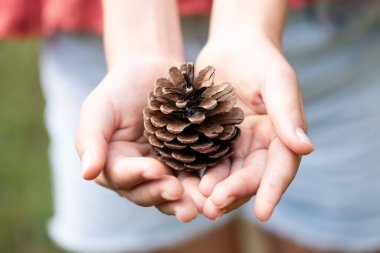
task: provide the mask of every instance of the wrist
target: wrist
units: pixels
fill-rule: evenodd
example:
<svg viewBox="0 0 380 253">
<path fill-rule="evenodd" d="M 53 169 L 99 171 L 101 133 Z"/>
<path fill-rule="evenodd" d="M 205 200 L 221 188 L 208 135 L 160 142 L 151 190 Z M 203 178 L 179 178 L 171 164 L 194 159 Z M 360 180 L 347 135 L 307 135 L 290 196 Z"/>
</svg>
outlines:
<svg viewBox="0 0 380 253">
<path fill-rule="evenodd" d="M 162 54 L 168 57 L 173 57 L 183 54 L 182 41 L 180 30 L 179 18 L 177 9 L 176 0 L 151 0 L 143 1 L 125 0 L 121 1 L 117 0 L 103 0 L 104 14 L 104 43 L 108 68 L 113 68 L 113 65 L 122 63 L 131 59 L 137 59 L 143 55 L 158 55 Z"/>
<path fill-rule="evenodd" d="M 209 37 L 206 45 L 204 50 L 210 52 L 220 52 L 218 54 L 228 55 L 232 53 L 234 55 L 239 55 L 247 53 L 252 51 L 265 51 L 269 48 L 278 52 L 282 53 L 283 51 L 281 41 L 281 39 L 274 39 L 267 34 L 263 31 L 259 29 L 255 31 L 251 31 L 250 34 L 239 34 L 235 33 L 236 36 L 225 36 L 224 38 L 217 36 Z M 229 52 L 229 54 L 225 53 Z"/>
<path fill-rule="evenodd" d="M 287 11 L 287 0 L 264 0 L 266 1 L 255 0 L 257 1 L 249 0 L 234 1 L 230 0 L 215 0 L 213 6 L 211 22 L 209 39 L 222 41 L 227 39 L 237 41 L 246 40 L 255 43 L 255 40 L 262 38 L 266 38 L 279 48 L 281 48 L 282 35 L 286 21 Z"/>
</svg>

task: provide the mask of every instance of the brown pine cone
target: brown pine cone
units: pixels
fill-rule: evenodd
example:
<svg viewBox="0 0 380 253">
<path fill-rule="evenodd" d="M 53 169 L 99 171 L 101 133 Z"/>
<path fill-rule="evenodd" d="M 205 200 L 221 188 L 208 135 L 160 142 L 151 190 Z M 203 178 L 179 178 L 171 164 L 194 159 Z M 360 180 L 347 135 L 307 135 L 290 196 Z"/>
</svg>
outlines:
<svg viewBox="0 0 380 253">
<path fill-rule="evenodd" d="M 169 70 L 170 79 L 160 78 L 156 80 L 154 90 L 149 95 L 149 104 L 144 110 L 144 133 L 152 146 L 154 152 L 159 159 L 173 169 L 180 170 L 192 171 L 215 165 L 220 159 L 232 154 L 232 143 L 240 136 L 240 129 L 234 125 L 243 122 L 244 116 L 242 109 L 235 107 L 236 99 L 234 89 L 230 83 L 223 83 L 219 85 L 213 85 L 214 74 L 215 70 L 212 66 L 208 66 L 199 72 L 194 81 L 194 68 L 192 63 L 185 63 L 179 68 L 172 66 Z"/>
</svg>

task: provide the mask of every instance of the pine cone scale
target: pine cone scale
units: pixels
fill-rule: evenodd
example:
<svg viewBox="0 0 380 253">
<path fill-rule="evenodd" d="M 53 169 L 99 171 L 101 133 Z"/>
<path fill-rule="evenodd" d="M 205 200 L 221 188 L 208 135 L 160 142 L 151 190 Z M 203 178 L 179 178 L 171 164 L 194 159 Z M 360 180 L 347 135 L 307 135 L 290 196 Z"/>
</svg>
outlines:
<svg viewBox="0 0 380 253">
<path fill-rule="evenodd" d="M 155 83 L 155 87 L 166 88 L 171 88 L 173 87 L 173 83 L 169 80 L 166 78 L 160 78 L 156 79 Z"/>
<path fill-rule="evenodd" d="M 176 137 L 177 136 L 169 132 L 164 129 L 160 129 L 154 132 L 154 133 L 158 139 L 165 142 L 169 142 L 175 139 Z"/>
<path fill-rule="evenodd" d="M 198 107 L 200 107 L 208 111 L 214 109 L 217 105 L 218 103 L 216 99 L 212 98 L 207 98 L 200 102 L 200 103 Z"/>
<path fill-rule="evenodd" d="M 191 144 L 197 142 L 199 138 L 199 134 L 197 133 L 192 133 L 188 134 L 185 133 L 178 135 L 177 138 L 178 141 L 184 144 Z"/>
<path fill-rule="evenodd" d="M 185 79 L 181 71 L 176 67 L 171 67 L 169 70 L 169 74 L 171 78 L 172 81 L 176 87 L 183 87 L 181 86 L 185 83 Z"/>
<path fill-rule="evenodd" d="M 164 142 L 165 146 L 171 149 L 176 150 L 181 150 L 186 148 L 186 145 L 181 143 L 175 142 Z"/>
<path fill-rule="evenodd" d="M 185 128 L 186 128 L 192 124 L 190 123 L 184 122 L 180 122 L 178 121 L 172 123 L 167 126 L 167 130 L 171 133 L 175 134 L 179 134 L 183 132 Z"/>
</svg>

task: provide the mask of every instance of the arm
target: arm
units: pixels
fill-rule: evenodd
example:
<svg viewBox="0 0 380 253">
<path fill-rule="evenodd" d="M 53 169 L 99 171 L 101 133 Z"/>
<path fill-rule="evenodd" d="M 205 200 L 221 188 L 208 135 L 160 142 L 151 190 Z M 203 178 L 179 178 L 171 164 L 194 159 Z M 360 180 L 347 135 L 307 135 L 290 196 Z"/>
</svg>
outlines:
<svg viewBox="0 0 380 253">
<path fill-rule="evenodd" d="M 306 125 L 296 74 L 283 55 L 281 44 L 282 35 L 286 18 L 286 0 L 244 0 L 240 1 L 222 0 L 215 0 L 212 13 L 211 25 L 208 43 L 202 51 L 197 61 L 198 67 L 208 64 L 215 65 L 217 82 L 230 81 L 235 87 L 239 106 L 245 111 L 246 117 L 241 127 L 241 137 L 235 146 L 235 152 L 231 159 L 231 169 L 227 172 L 210 169 L 202 179 L 200 186 L 201 192 L 208 197 L 204 209 L 204 214 L 209 218 L 214 219 L 236 208 L 248 200 L 251 196 L 256 195 L 255 208 L 255 214 L 261 220 L 268 220 L 276 205 L 296 174 L 300 159 L 300 155 L 308 154 L 314 149 L 305 133 Z"/>
<path fill-rule="evenodd" d="M 168 58 L 176 59 L 183 55 L 182 48 L 182 41 L 180 29 L 179 17 L 175 0 L 149 0 L 144 2 L 131 0 L 103 0 L 104 18 L 104 38 L 106 58 L 108 67 L 111 68 L 118 64 L 122 65 L 125 60 L 147 54 L 160 55 L 164 55 Z"/>
<path fill-rule="evenodd" d="M 224 40 L 228 46 L 223 50 L 238 50 L 238 55 L 244 54 L 251 55 L 250 52 L 257 50 L 262 52 L 252 56 L 250 61 L 254 60 L 256 65 L 260 65 L 262 73 L 257 73 L 258 77 L 264 73 L 268 75 L 261 80 L 261 84 L 267 83 L 266 87 L 261 87 L 261 96 L 268 112 L 272 117 L 273 123 L 280 136 L 281 140 L 292 150 L 298 154 L 305 154 L 310 153 L 312 149 L 310 144 L 306 138 L 300 132 L 300 130 L 306 130 L 306 123 L 301 106 L 302 101 L 298 86 L 296 74 L 285 58 L 282 51 L 282 36 L 285 25 L 287 13 L 287 0 L 274 0 L 260 1 L 256 0 L 228 1 L 215 0 L 213 10 L 208 44 L 214 48 Z M 279 79 L 272 81 L 270 75 L 275 76 Z M 273 57 L 273 61 L 269 61 L 263 57 Z M 239 61 L 246 60 L 243 55 Z M 269 67 L 271 72 L 266 73 Z M 288 93 L 288 97 L 283 95 Z M 258 94 L 249 94 L 254 96 Z"/>
<path fill-rule="evenodd" d="M 106 58 L 108 67 L 108 73 L 102 81 L 83 103 L 77 137 L 77 150 L 82 162 L 82 175 L 84 179 L 90 180 L 94 179 L 100 184 L 115 191 L 120 195 L 141 206 L 155 206 L 166 214 L 176 215 L 179 220 L 184 222 L 189 221 L 197 215 L 197 206 L 204 206 L 196 201 L 203 202 L 202 196 L 195 191 L 200 180 L 184 173 L 176 178 L 170 170 L 151 157 L 149 145 L 143 135 L 143 121 L 142 112 L 147 103 L 147 97 L 156 77 L 165 76 L 167 70 L 170 66 L 177 65 L 183 61 L 182 44 L 179 27 L 179 19 L 175 0 L 149 0 L 143 1 L 121 0 L 104 0 L 103 4 L 104 10 L 104 37 Z M 196 200 L 191 197 L 196 195 Z"/>
<path fill-rule="evenodd" d="M 287 0 L 270 0 L 262 1 L 254 0 L 228 1 L 214 0 L 210 30 L 210 35 L 209 40 L 211 43 L 217 40 L 223 39 L 227 36 L 238 39 L 243 39 L 253 41 L 264 33 L 280 49 L 282 36 L 286 20 L 287 12 Z"/>
<path fill-rule="evenodd" d="M 145 105 L 146 95 L 150 89 L 157 74 L 166 73 L 165 67 L 153 69 L 152 65 L 159 64 L 160 60 L 163 64 L 168 65 L 173 62 L 182 60 L 181 39 L 179 34 L 178 19 L 175 9 L 176 8 L 175 1 L 156 0 L 144 1 L 144 5 L 139 1 L 128 1 L 108 0 L 103 2 L 104 14 L 104 38 L 106 59 L 109 70 L 107 75 L 95 91 L 101 89 L 104 93 L 98 92 L 100 97 L 112 91 L 111 89 L 131 89 L 135 93 L 139 90 L 139 98 L 132 106 L 142 110 Z M 92 134 L 91 138 L 85 130 L 79 132 L 79 154 L 83 160 L 82 156 L 89 147 L 96 147 L 94 158 L 99 157 L 95 161 L 84 163 L 83 177 L 87 179 L 93 179 L 100 173 L 105 163 L 106 158 L 104 154 L 105 150 L 100 148 L 106 146 L 104 141 L 108 142 L 121 122 L 115 122 L 108 117 L 103 120 L 112 124 L 112 126 L 103 124 L 95 131 L 101 131 L 100 135 L 96 139 L 96 134 Z M 146 78 L 138 78 L 139 86 L 133 86 L 129 83 L 133 77 L 128 72 L 141 66 L 141 72 L 145 73 Z M 98 115 L 89 115 L 89 113 L 81 113 L 88 117 L 95 117 L 92 119 L 83 119 L 84 128 L 91 129 L 91 121 L 94 120 L 100 121 Z M 88 98 L 84 103 L 83 107 L 89 107 L 96 106 L 97 102 L 88 106 Z M 166 39 L 162 34 L 170 34 L 175 40 Z M 135 117 L 128 118 L 139 123 L 140 114 Z M 116 99 L 118 94 L 110 94 L 110 98 Z M 169 30 L 167 26 L 171 19 L 172 23 Z M 175 48 L 169 55 L 168 48 Z M 120 106 L 125 106 L 125 104 L 120 104 Z M 133 136 L 133 140 L 138 136 Z M 121 113 L 117 111 L 113 113 Z M 96 99 L 103 100 L 97 97 Z"/>
</svg>

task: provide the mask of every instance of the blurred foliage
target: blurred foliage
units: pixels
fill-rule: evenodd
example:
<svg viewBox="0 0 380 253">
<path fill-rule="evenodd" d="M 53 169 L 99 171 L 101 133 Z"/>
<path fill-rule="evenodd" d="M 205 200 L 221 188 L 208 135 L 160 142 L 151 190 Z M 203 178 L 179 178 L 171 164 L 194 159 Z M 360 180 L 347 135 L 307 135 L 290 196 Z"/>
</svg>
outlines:
<svg viewBox="0 0 380 253">
<path fill-rule="evenodd" d="M 51 253 L 63 251 L 54 246 L 49 240 L 46 234 L 46 226 L 48 219 L 52 214 L 52 202 L 51 195 L 50 174 L 47 155 L 48 141 L 43 122 L 43 99 L 39 85 L 38 68 L 38 41 L 14 42 L 0 41 L 0 252 L 8 253 L 35 252 L 42 253 L 47 252 Z"/>
</svg>

